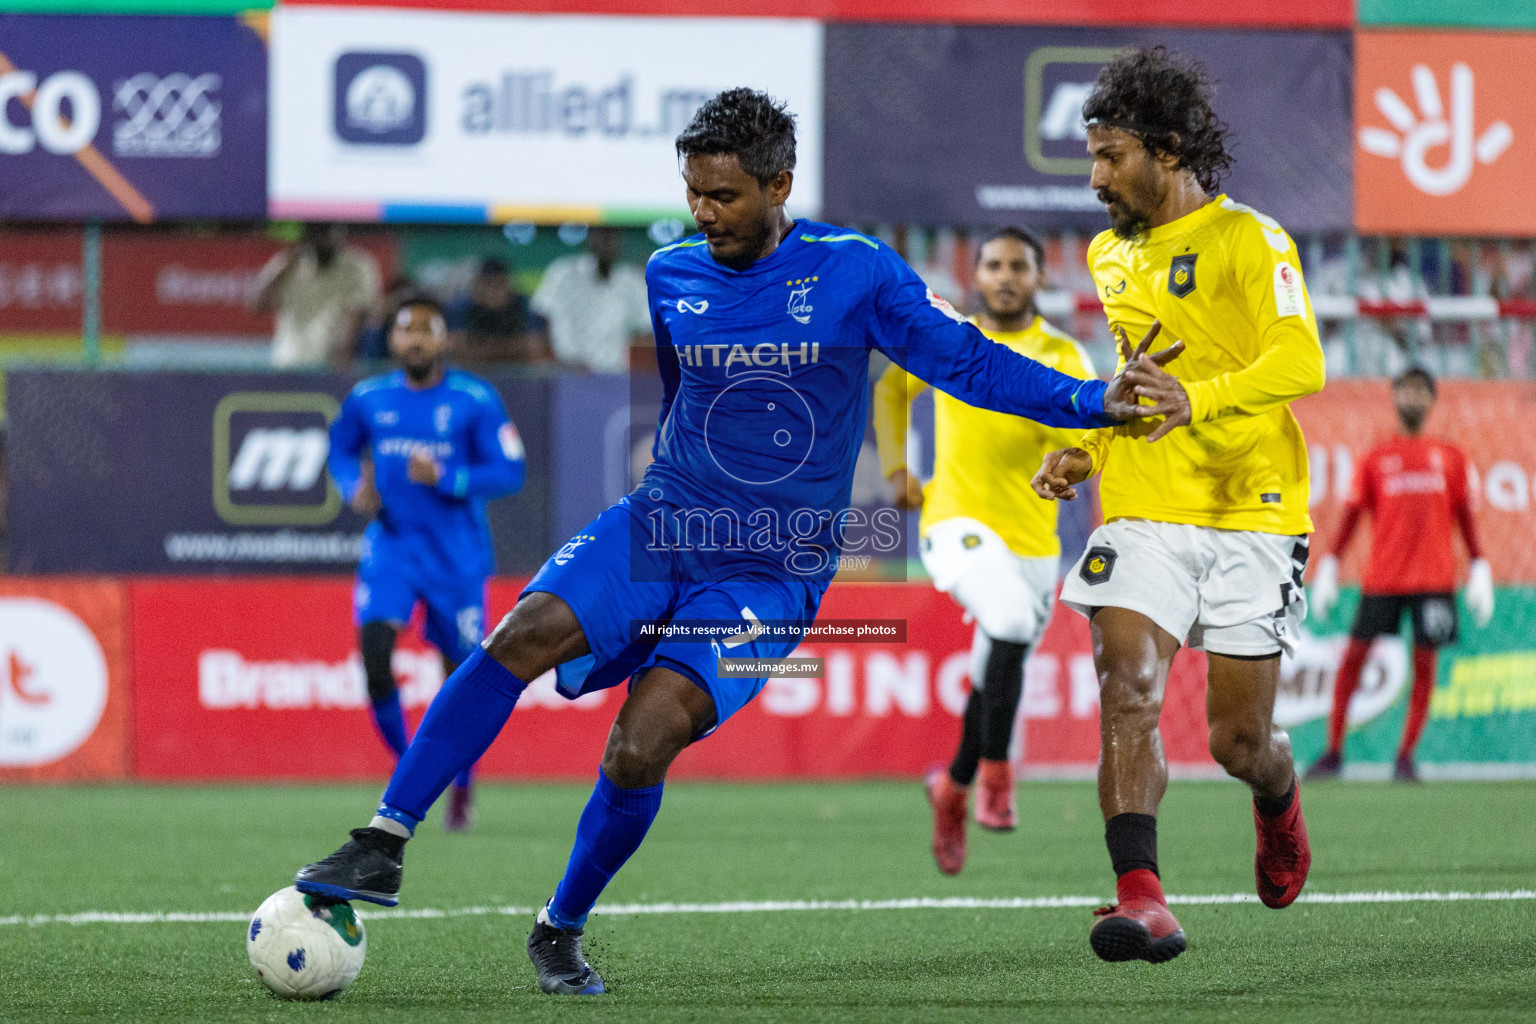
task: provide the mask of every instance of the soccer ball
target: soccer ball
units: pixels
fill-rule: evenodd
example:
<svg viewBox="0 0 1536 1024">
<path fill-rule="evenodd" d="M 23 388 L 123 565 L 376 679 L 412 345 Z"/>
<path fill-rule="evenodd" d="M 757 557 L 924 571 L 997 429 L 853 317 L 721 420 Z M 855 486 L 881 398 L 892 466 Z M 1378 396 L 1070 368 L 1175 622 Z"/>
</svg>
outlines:
<svg viewBox="0 0 1536 1024">
<path fill-rule="evenodd" d="M 292 885 L 271 895 L 254 914 L 247 931 L 247 950 L 250 962 L 267 988 L 281 998 L 296 1000 L 324 1000 L 338 995 L 355 979 L 364 964 L 367 936 L 351 905 L 301 893 Z"/>
</svg>

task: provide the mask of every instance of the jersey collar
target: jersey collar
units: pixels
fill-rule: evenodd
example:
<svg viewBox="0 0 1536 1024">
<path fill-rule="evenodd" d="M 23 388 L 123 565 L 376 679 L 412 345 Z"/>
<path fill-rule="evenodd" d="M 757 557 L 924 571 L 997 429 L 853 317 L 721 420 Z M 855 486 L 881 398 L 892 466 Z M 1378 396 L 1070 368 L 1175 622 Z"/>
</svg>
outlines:
<svg viewBox="0 0 1536 1024">
<path fill-rule="evenodd" d="M 738 271 L 721 264 L 710 255 L 706 246 L 702 247 L 702 258 L 727 276 L 742 277 L 771 272 L 777 273 L 778 267 L 796 251 L 805 244 L 801 237 L 806 231 L 807 222 L 803 219 L 795 219 L 774 252 L 767 257 L 756 261 L 744 270 Z"/>
<path fill-rule="evenodd" d="M 1149 229 L 1143 239 L 1149 243 L 1164 241 L 1171 237 L 1185 234 L 1201 226 L 1218 214 L 1227 196 L 1223 193 L 1213 198 L 1203 206 L 1171 222 Z"/>
</svg>

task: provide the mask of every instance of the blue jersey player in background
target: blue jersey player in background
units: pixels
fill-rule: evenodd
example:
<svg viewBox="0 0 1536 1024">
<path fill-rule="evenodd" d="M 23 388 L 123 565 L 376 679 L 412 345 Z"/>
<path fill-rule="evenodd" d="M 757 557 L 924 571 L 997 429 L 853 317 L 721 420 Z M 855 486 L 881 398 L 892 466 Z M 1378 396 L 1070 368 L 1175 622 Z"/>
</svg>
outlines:
<svg viewBox="0 0 1536 1024">
<path fill-rule="evenodd" d="M 329 468 L 339 491 L 358 514 L 374 518 L 366 532 L 354 593 L 354 608 L 373 719 L 397 759 L 409 745 L 391 662 L 397 636 L 419 602 L 425 609 L 424 637 L 441 652 L 447 676 L 472 655 L 483 637 L 486 580 L 495 566 L 485 509 L 487 500 L 517 492 L 524 479 L 523 446 L 498 394 L 487 382 L 444 364 L 447 335 L 441 308 L 429 297 L 409 297 L 398 305 L 388 343 L 402 369 L 357 384 L 331 427 Z M 471 824 L 471 764 L 457 773 L 445 818 L 445 829 L 461 832 Z"/>
<path fill-rule="evenodd" d="M 583 529 L 544 564 L 511 612 L 438 693 L 371 822 L 333 855 L 298 872 L 296 886 L 309 894 L 396 904 L 405 843 L 433 800 L 497 735 L 529 681 L 556 667 L 559 690 L 568 697 L 629 681 L 629 691 L 610 733 L 595 788 L 580 817 L 567 869 L 534 924 L 527 946 L 543 992 L 601 994 L 605 985 L 580 950 L 585 920 L 606 884 L 638 848 L 660 807 L 667 769 L 683 748 L 713 731 L 758 694 L 766 678 L 729 673 L 727 662 L 785 657 L 799 642 L 793 631 L 812 622 L 844 547 L 879 545 L 890 531 L 849 508 L 851 480 L 866 428 L 869 352 L 878 348 L 920 378 L 968 403 L 1061 426 L 1090 427 L 1140 417 L 1135 390 L 1152 382 L 1145 342 L 1110 384 L 1067 377 L 993 343 L 933 295 L 890 248 L 861 234 L 786 216 L 795 162 L 794 121 L 784 108 L 762 93 L 737 88 L 702 105 L 676 144 L 698 235 L 654 253 L 646 273 L 665 396 L 652 464 L 638 488 Z M 706 637 L 658 633 L 658 627 L 725 628 Z"/>
</svg>

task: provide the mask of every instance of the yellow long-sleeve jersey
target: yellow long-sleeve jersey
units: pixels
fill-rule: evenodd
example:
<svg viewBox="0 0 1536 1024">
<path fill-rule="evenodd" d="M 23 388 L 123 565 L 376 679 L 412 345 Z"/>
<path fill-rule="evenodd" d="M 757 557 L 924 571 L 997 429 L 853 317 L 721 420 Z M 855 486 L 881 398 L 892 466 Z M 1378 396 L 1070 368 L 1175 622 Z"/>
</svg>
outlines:
<svg viewBox="0 0 1536 1024">
<path fill-rule="evenodd" d="M 1294 242 L 1277 222 L 1223 195 L 1192 213 L 1128 241 L 1106 231 L 1093 240 L 1086 256 L 1113 333 L 1124 332 L 1134 347 L 1157 318 L 1163 327 L 1153 352 L 1184 340 L 1187 350 L 1165 368 L 1183 382 L 1191 403 L 1192 424 L 1150 444 L 1140 439 L 1161 420 L 1091 431 L 1078 443 L 1092 455 L 1106 521 L 1124 517 L 1291 535 L 1310 533 L 1308 456 L 1302 432 L 1287 403 L 1320 390 L 1325 382 L 1324 356 Z"/>
<path fill-rule="evenodd" d="M 1056 532 L 1057 504 L 1040 499 L 1029 485 L 1046 452 L 1076 443 L 1076 431 L 1048 427 L 1024 418 L 974 407 L 944 393 L 935 391 L 935 475 L 925 487 L 919 534 L 925 535 L 933 523 L 960 516 L 976 519 L 994 530 L 1016 555 L 1033 558 L 1059 555 L 1060 547 Z M 873 417 L 884 476 L 906 467 L 906 428 L 909 404 L 929 386 L 893 363 L 876 383 L 873 399 Z M 1076 341 L 1038 316 L 1020 332 L 985 332 L 990 339 L 1062 373 L 1085 379 L 1095 376 L 1087 355 Z"/>
</svg>

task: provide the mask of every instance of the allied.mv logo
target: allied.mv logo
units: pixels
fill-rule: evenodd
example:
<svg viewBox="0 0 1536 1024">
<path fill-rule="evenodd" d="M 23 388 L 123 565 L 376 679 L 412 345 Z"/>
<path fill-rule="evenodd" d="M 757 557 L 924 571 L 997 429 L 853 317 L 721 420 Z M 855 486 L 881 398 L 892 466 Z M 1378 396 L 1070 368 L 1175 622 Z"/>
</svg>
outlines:
<svg viewBox="0 0 1536 1024">
<path fill-rule="evenodd" d="M 336 136 L 343 142 L 376 145 L 412 145 L 423 141 L 427 126 L 427 76 L 425 64 L 417 54 L 405 52 L 348 52 L 338 56 L 334 68 L 333 93 L 333 125 Z"/>
</svg>

